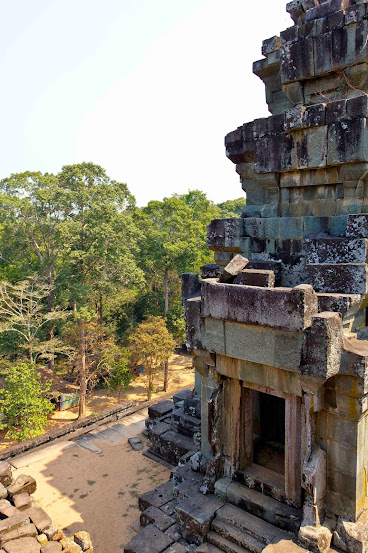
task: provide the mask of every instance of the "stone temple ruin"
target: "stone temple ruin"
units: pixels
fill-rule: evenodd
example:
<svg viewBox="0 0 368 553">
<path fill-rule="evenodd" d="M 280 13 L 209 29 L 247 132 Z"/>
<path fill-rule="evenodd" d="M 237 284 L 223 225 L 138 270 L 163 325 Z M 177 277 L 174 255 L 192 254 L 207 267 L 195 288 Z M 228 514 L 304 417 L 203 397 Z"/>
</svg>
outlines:
<svg viewBox="0 0 368 553">
<path fill-rule="evenodd" d="M 368 238 L 368 3 L 350 0 L 294 0 L 286 6 L 295 24 L 279 36 L 263 41 L 263 59 L 254 63 L 253 71 L 266 85 L 266 98 L 271 116 L 244 124 L 226 136 L 226 155 L 235 165 L 248 201 L 241 218 L 212 221 L 208 229 L 208 247 L 213 250 L 217 265 L 203 267 L 200 275 L 183 274 L 183 294 L 189 350 L 193 353 L 201 405 L 201 448 L 188 463 L 176 471 L 167 501 L 155 506 L 160 510 L 170 502 L 179 538 L 160 546 L 150 542 L 151 552 L 296 552 L 302 551 L 363 553 L 368 551 L 368 367 L 367 274 Z M 146 551 L 136 538 L 126 549 L 130 553 Z M 151 518 L 148 527 L 155 527 L 155 517 Z"/>
</svg>

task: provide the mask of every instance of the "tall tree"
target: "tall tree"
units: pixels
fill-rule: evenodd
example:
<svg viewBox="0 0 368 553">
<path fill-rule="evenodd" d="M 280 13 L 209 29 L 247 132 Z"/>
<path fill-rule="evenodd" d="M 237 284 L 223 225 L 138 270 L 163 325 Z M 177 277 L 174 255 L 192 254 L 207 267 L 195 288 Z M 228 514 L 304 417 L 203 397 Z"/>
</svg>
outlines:
<svg viewBox="0 0 368 553">
<path fill-rule="evenodd" d="M 51 314 L 54 308 L 54 286 L 57 273 L 57 263 L 62 255 L 67 255 L 68 245 L 68 229 L 65 208 L 68 202 L 64 190 L 60 187 L 58 178 L 52 174 L 36 172 L 26 172 L 14 174 L 0 182 L 0 222 L 3 230 L 1 244 L 0 259 L 8 265 L 15 267 L 25 276 L 36 272 L 44 278 L 49 288 L 47 300 L 48 310 Z M 51 322 L 48 326 L 49 338 L 51 341 L 55 335 L 53 325 Z M 50 370 L 54 370 L 54 359 L 52 355 L 49 361 Z"/>
<path fill-rule="evenodd" d="M 217 214 L 217 209 L 212 202 L 208 200 L 205 194 L 197 190 L 193 190 L 183 195 L 174 194 L 173 196 L 162 201 L 152 201 L 145 207 L 136 213 L 138 223 L 142 229 L 143 237 L 140 243 L 142 263 L 150 276 L 148 280 L 152 283 L 158 283 L 159 290 L 163 290 L 164 305 L 161 313 L 166 319 L 170 306 L 169 299 L 170 273 L 174 280 L 180 273 L 193 270 L 202 264 L 210 261 L 211 254 L 206 247 L 206 227 Z M 165 368 L 164 389 L 167 390 L 168 380 L 168 366 L 166 362 Z"/>
<path fill-rule="evenodd" d="M 108 272 L 118 275 L 119 284 L 127 286 L 143 283 L 143 272 L 136 266 L 134 253 L 137 248 L 139 233 L 131 214 L 134 204 L 134 198 L 130 193 L 126 185 L 110 179 L 102 168 L 91 163 L 64 166 L 58 176 L 59 182 L 65 194 L 66 200 L 65 211 L 68 219 L 70 252 L 66 261 L 65 259 L 63 278 L 68 285 L 75 308 L 75 315 L 78 321 L 79 333 L 80 402 L 79 407 L 79 417 L 85 416 L 86 408 L 86 323 L 96 317 L 95 293 Z"/>
</svg>

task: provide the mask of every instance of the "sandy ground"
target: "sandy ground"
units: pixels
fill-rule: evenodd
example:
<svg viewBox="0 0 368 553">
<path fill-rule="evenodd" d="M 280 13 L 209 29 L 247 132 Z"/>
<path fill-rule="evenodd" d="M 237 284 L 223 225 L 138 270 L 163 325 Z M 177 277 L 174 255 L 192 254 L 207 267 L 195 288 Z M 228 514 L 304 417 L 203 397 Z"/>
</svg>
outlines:
<svg viewBox="0 0 368 553">
<path fill-rule="evenodd" d="M 144 420 L 148 414 L 145 409 L 115 422 L 107 424 L 72 441 L 63 440 L 54 444 L 14 458 L 11 462 L 17 467 L 13 476 L 23 473 L 33 476 L 37 482 L 37 489 L 34 496 L 38 504 L 46 510 L 56 526 L 63 529 L 68 536 L 81 529 L 90 532 L 96 552 L 102 553 L 123 551 L 124 547 L 137 532 L 139 527 L 138 495 L 152 489 L 169 478 L 170 472 L 167 468 L 143 456 L 141 451 L 134 451 L 128 443 L 128 437 L 138 435 L 144 428 Z"/>
<path fill-rule="evenodd" d="M 136 378 L 129 389 L 123 392 L 119 397 L 117 393 L 104 389 L 93 390 L 92 394 L 87 396 L 87 416 L 126 401 L 145 401 L 147 398 L 147 378 L 143 375 Z M 193 388 L 194 384 L 194 371 L 192 367 L 192 356 L 174 354 L 169 361 L 169 387 L 168 391 L 186 387 Z M 49 420 L 49 424 L 45 431 L 49 431 L 55 428 L 60 427 L 78 418 L 78 408 L 74 408 L 63 411 L 57 411 L 50 415 Z M 157 392 L 152 395 L 152 399 L 158 399 L 167 392 L 162 392 L 163 382 L 163 373 L 158 375 L 157 380 Z M 4 449 L 17 442 L 5 438 L 6 431 L 0 431 L 0 450 Z"/>
</svg>

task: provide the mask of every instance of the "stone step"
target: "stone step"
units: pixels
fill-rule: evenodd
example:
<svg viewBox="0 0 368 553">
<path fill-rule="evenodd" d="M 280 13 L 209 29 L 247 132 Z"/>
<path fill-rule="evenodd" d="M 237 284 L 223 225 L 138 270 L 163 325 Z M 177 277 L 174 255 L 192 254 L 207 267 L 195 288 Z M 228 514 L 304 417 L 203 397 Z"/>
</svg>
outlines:
<svg viewBox="0 0 368 553">
<path fill-rule="evenodd" d="M 212 529 L 211 536 L 207 535 L 207 540 L 209 541 L 218 547 L 220 547 L 228 553 L 238 553 L 246 551 L 250 551 L 252 553 L 261 553 L 267 544 L 264 541 L 237 527 L 219 520 L 215 517 L 211 527 Z M 229 548 L 223 549 L 226 543 Z"/>
<path fill-rule="evenodd" d="M 214 545 L 207 542 L 204 542 L 204 543 L 197 547 L 194 551 L 194 553 L 223 553 L 223 550 L 221 550 L 217 547 Z"/>
<path fill-rule="evenodd" d="M 225 553 L 251 553 L 251 549 L 246 549 L 229 540 L 220 534 L 211 530 L 207 535 L 207 541 L 215 546 L 218 551 L 225 551 Z"/>
<path fill-rule="evenodd" d="M 290 540 L 290 534 L 259 518 L 231 504 L 226 504 L 217 511 L 212 528 L 220 533 L 224 535 L 221 531 L 225 526 L 228 533 L 225 537 L 231 539 L 233 529 L 237 530 L 240 535 L 245 534 L 251 535 L 261 542 L 264 546 L 272 542 L 276 539 L 281 540 L 281 539 Z M 247 543 L 235 540 L 241 546 L 247 547 Z M 222 523 L 220 527 L 218 523 Z"/>
<path fill-rule="evenodd" d="M 302 511 L 289 506 L 243 485 L 237 482 L 233 482 L 230 478 L 225 477 L 216 482 L 215 487 L 215 493 L 220 497 L 226 496 L 227 501 L 279 528 L 296 534 L 299 530 L 302 517 Z"/>
</svg>

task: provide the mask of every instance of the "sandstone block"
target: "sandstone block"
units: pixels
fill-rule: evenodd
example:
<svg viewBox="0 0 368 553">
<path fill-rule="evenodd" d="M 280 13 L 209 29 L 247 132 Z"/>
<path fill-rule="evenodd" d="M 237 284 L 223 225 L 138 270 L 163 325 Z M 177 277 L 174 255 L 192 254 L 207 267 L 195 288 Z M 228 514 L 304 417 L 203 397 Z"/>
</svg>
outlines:
<svg viewBox="0 0 368 553">
<path fill-rule="evenodd" d="M 13 500 L 14 504 L 15 507 L 20 511 L 24 510 L 31 506 L 31 498 L 28 493 L 22 493 L 14 496 Z"/>
<path fill-rule="evenodd" d="M 203 317 L 214 318 L 248 324 L 259 325 L 284 330 L 300 331 L 311 325 L 311 317 L 318 312 L 318 305 L 317 298 L 310 286 L 302 285 L 293 289 L 283 288 L 264 288 L 240 285 L 229 285 L 206 282 L 202 284 L 202 299 L 203 303 L 202 312 Z"/>
<path fill-rule="evenodd" d="M 170 413 L 173 409 L 174 405 L 172 401 L 168 400 L 164 400 L 164 401 L 159 402 L 156 404 L 149 406 L 148 411 L 148 417 L 154 420 Z"/>
<path fill-rule="evenodd" d="M 306 342 L 302 367 L 302 373 L 308 375 L 326 379 L 339 373 L 343 342 L 343 333 L 341 317 L 336 313 L 326 312 L 312 318 L 312 327 L 307 331 Z"/>
<path fill-rule="evenodd" d="M 60 543 L 62 546 L 63 550 L 67 551 L 69 553 L 81 553 L 82 551 L 81 547 L 76 543 L 74 541 L 72 538 L 65 538 L 60 541 Z"/>
<path fill-rule="evenodd" d="M 41 546 L 35 538 L 31 537 L 20 538 L 6 543 L 3 548 L 7 553 L 40 553 Z"/>
<path fill-rule="evenodd" d="M 16 515 L 6 519 L 0 521 L 0 538 L 5 534 L 29 523 L 29 518 L 24 513 L 16 514 Z"/>
<path fill-rule="evenodd" d="M 211 250 L 226 251 L 242 251 L 242 241 L 244 237 L 244 218 L 231 218 L 229 219 L 219 219 L 213 220 L 207 228 L 207 245 Z"/>
<path fill-rule="evenodd" d="M 220 266 L 216 264 L 207 264 L 201 267 L 200 268 L 200 276 L 202 279 L 211 278 L 218 278 L 220 275 Z"/>
<path fill-rule="evenodd" d="M 21 537 L 37 537 L 37 530 L 34 524 L 30 523 L 20 527 L 3 535 L 0 540 L 0 544 L 1 546 L 7 542 L 13 540 L 17 539 Z"/>
<path fill-rule="evenodd" d="M 12 476 L 11 465 L 6 461 L 0 461 L 0 482 L 3 486 L 7 487 L 8 486 L 12 483 Z"/>
<path fill-rule="evenodd" d="M 8 494 L 7 488 L 2 484 L 0 482 L 0 500 L 6 498 Z"/>
<path fill-rule="evenodd" d="M 41 547 L 41 553 L 59 553 L 62 551 L 62 547 L 60 543 L 55 541 L 51 541 L 53 542 L 49 542 Z"/>
<path fill-rule="evenodd" d="M 50 527 L 52 523 L 51 519 L 44 510 L 40 507 L 34 506 L 23 511 L 31 520 L 34 524 L 39 532 L 41 533 L 49 527 Z"/>
<path fill-rule="evenodd" d="M 368 214 L 363 214 L 359 215 L 350 215 L 348 216 L 346 233 L 348 237 L 355 238 L 368 238 Z"/>
<path fill-rule="evenodd" d="M 308 263 L 366 263 L 368 255 L 367 240 L 363 239 L 335 238 L 319 238 L 321 239 L 307 240 L 305 241 Z"/>
<path fill-rule="evenodd" d="M 80 531 L 74 534 L 74 539 L 75 543 L 79 545 L 82 549 L 83 551 L 87 551 L 88 549 L 92 547 L 92 541 L 88 532 L 84 531 Z"/>
<path fill-rule="evenodd" d="M 183 545 L 179 543 L 174 543 L 174 544 L 164 551 L 163 553 L 188 553 L 189 550 Z"/>
<path fill-rule="evenodd" d="M 260 287 L 273 288 L 275 283 L 275 275 L 273 271 L 260 270 L 252 269 L 245 269 L 234 278 L 234 284 L 239 284 L 243 285 L 256 286 Z"/>
<path fill-rule="evenodd" d="M 8 487 L 8 492 L 10 496 L 14 496 L 21 493 L 26 493 L 31 494 L 35 492 L 37 487 L 35 479 L 33 477 L 21 474 L 17 478 L 15 482 Z"/>
<path fill-rule="evenodd" d="M 182 300 L 192 296 L 197 293 L 200 289 L 200 284 L 199 275 L 196 273 L 182 273 Z"/>
<path fill-rule="evenodd" d="M 209 530 L 212 521 L 217 510 L 223 506 L 223 503 L 217 498 L 213 496 L 204 496 L 200 494 L 192 499 L 190 499 L 180 502 L 177 507 L 177 521 L 181 533 L 185 540 L 190 543 L 199 544 L 203 542 L 205 536 Z"/>
<path fill-rule="evenodd" d="M 303 333 L 299 332 L 282 331 L 254 325 L 246 325 L 237 323 L 225 322 L 225 339 L 226 345 L 223 351 L 217 351 L 217 353 L 225 354 L 228 356 L 270 366 L 274 366 L 289 371 L 298 371 L 301 363 L 301 354 L 304 340 Z M 214 344 L 214 348 L 219 347 Z"/>
<path fill-rule="evenodd" d="M 351 263 L 327 264 L 308 264 L 307 269 L 308 280 L 316 292 L 330 293 L 355 294 L 364 294 L 368 291 L 367 268 L 367 264 L 355 264 Z"/>
<path fill-rule="evenodd" d="M 223 271 L 220 277 L 220 282 L 224 283 L 228 283 L 233 282 L 234 278 L 244 269 L 249 262 L 249 260 L 240 255 L 236 255 L 223 270 Z"/>
<path fill-rule="evenodd" d="M 166 530 L 175 523 L 174 519 L 164 513 L 156 507 L 152 506 L 147 509 L 141 513 L 140 519 L 140 523 L 143 528 L 149 525 L 149 524 L 153 524 L 162 531 Z"/>
<path fill-rule="evenodd" d="M 142 512 L 147 509 L 152 505 L 158 507 L 158 508 L 167 503 L 173 499 L 173 481 L 169 481 L 164 483 L 157 487 L 153 490 L 141 495 L 139 498 L 139 507 Z"/>
<path fill-rule="evenodd" d="M 153 525 L 148 525 L 125 546 L 124 553 L 159 553 L 168 548 L 173 543 L 170 538 Z"/>
</svg>

